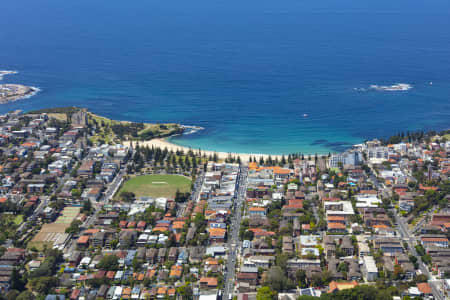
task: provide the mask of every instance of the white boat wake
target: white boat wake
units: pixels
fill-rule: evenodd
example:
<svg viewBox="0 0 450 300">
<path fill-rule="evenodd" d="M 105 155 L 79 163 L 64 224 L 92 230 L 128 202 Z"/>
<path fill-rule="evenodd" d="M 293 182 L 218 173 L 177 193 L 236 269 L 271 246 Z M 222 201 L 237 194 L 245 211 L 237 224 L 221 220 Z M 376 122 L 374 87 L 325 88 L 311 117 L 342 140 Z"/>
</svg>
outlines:
<svg viewBox="0 0 450 300">
<path fill-rule="evenodd" d="M 372 90 L 379 91 L 387 91 L 391 92 L 400 91 L 407 91 L 413 88 L 414 87 L 410 84 L 404 83 L 396 83 L 398 84 L 386 85 L 371 85 L 367 88 L 354 88 L 355 91 L 364 92 Z"/>
</svg>

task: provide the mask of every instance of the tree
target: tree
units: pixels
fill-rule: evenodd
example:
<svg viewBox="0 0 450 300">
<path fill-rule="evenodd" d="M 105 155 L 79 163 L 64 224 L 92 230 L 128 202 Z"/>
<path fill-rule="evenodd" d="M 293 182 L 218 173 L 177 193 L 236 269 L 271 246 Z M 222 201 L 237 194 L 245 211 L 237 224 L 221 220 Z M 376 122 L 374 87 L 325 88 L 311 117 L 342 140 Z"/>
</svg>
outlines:
<svg viewBox="0 0 450 300">
<path fill-rule="evenodd" d="M 257 300 L 273 300 L 277 299 L 277 293 L 274 291 L 269 288 L 271 287 L 265 286 L 258 289 L 256 297 Z"/>
<path fill-rule="evenodd" d="M 27 290 L 24 291 L 17 296 L 16 300 L 34 300 L 35 298 L 35 297 L 31 291 Z"/>
<path fill-rule="evenodd" d="M 109 271 L 116 271 L 119 267 L 119 258 L 115 255 L 105 255 L 100 261 L 97 266 L 98 269 Z"/>
<path fill-rule="evenodd" d="M 55 208 L 57 210 L 61 210 L 65 207 L 65 203 L 63 199 L 58 199 L 53 202 L 51 202 L 50 206 Z"/>
<path fill-rule="evenodd" d="M 15 268 L 14 268 L 11 274 L 10 284 L 10 288 L 14 290 L 21 291 L 25 288 L 25 284 L 22 277 L 20 276 L 19 271 Z"/>
<path fill-rule="evenodd" d="M 307 279 L 305 270 L 301 269 L 298 269 L 296 272 L 296 279 L 298 283 L 298 284 L 301 288 L 305 288 L 307 285 L 306 279 Z"/>
<path fill-rule="evenodd" d="M 137 271 L 141 268 L 143 263 L 142 260 L 138 259 L 136 255 L 133 260 L 132 263 L 133 270 L 136 272 Z"/>
<path fill-rule="evenodd" d="M 122 191 L 120 195 L 121 199 L 125 202 L 133 202 L 135 198 L 135 194 L 133 192 L 123 191 Z"/>
<path fill-rule="evenodd" d="M 58 282 L 56 278 L 54 277 L 48 276 L 44 276 L 46 277 L 41 277 L 35 278 L 30 281 L 30 285 L 33 291 L 35 291 L 41 294 L 48 294 L 51 289 L 56 286 Z"/>
<path fill-rule="evenodd" d="M 8 300 L 15 300 L 19 294 L 19 291 L 13 289 L 9 291 L 6 295 L 5 299 Z"/>
<path fill-rule="evenodd" d="M 432 261 L 432 259 L 430 255 L 429 254 L 425 254 L 422 258 L 422 260 L 425 264 L 430 265 Z"/>
<path fill-rule="evenodd" d="M 33 175 L 37 175 L 41 173 L 41 168 L 37 167 L 36 167 L 32 169 L 32 173 Z"/>
<path fill-rule="evenodd" d="M 177 189 L 175 197 L 175 202 L 179 203 L 186 202 L 188 200 L 190 195 L 189 192 L 185 193 L 183 193 L 181 192 Z"/>
<path fill-rule="evenodd" d="M 275 267 L 271 267 L 267 273 L 265 284 L 266 285 L 271 289 L 277 291 L 281 291 L 286 287 L 287 283 L 287 279 L 281 267 L 277 266 L 273 266 Z"/>
<path fill-rule="evenodd" d="M 91 212 L 92 208 L 92 204 L 90 200 L 89 199 L 83 202 L 82 212 L 88 214 Z"/>
<path fill-rule="evenodd" d="M 417 259 L 418 261 L 417 257 L 413 256 L 414 255 L 409 255 L 409 259 L 412 264 L 414 265 L 415 269 L 418 269 L 418 264 Z M 406 246 L 405 248 L 407 249 Z"/>
<path fill-rule="evenodd" d="M 325 285 L 329 284 L 331 281 L 331 275 L 329 271 L 323 271 L 321 274 L 322 283 Z"/>
<path fill-rule="evenodd" d="M 80 227 L 82 223 L 80 220 L 73 220 L 69 227 L 67 228 L 66 228 L 65 232 L 68 233 L 72 234 L 76 234 L 80 232 Z"/>
<path fill-rule="evenodd" d="M 337 270 L 340 272 L 348 272 L 348 267 L 347 263 L 343 262 L 342 262 L 338 265 Z"/>
<path fill-rule="evenodd" d="M 190 285 L 190 282 L 186 282 L 185 284 L 177 288 L 177 292 L 182 296 L 182 299 L 192 299 L 193 297 L 193 293 L 192 289 Z"/>
<path fill-rule="evenodd" d="M 415 246 L 415 248 L 418 254 L 421 256 L 425 255 L 425 250 L 421 244 L 419 244 Z"/>
<path fill-rule="evenodd" d="M 110 245 L 112 249 L 115 249 L 117 246 L 119 242 L 117 239 L 114 239 L 110 241 Z"/>
<path fill-rule="evenodd" d="M 47 276 L 51 276 L 55 273 L 57 265 L 61 260 L 62 262 L 62 255 L 60 251 L 52 249 L 48 249 L 44 251 L 46 257 L 43 263 L 35 270 L 30 273 L 30 277 L 35 278 L 43 277 Z"/>
<path fill-rule="evenodd" d="M 417 283 L 421 283 L 426 282 L 428 281 L 428 277 L 426 275 L 422 274 L 421 274 L 417 276 L 416 276 L 414 280 Z"/>
<path fill-rule="evenodd" d="M 79 198 L 81 195 L 82 194 L 80 190 L 75 188 L 71 190 L 71 193 L 72 197 Z"/>
<path fill-rule="evenodd" d="M 244 240 L 248 240 L 252 241 L 254 237 L 254 235 L 253 231 L 247 230 L 243 232 L 242 239 Z"/>
<path fill-rule="evenodd" d="M 404 272 L 401 266 L 397 264 L 394 266 L 394 270 L 393 275 L 394 280 L 399 280 L 403 278 Z"/>
<path fill-rule="evenodd" d="M 283 253 L 282 254 L 276 255 L 275 262 L 277 266 L 281 268 L 282 272 L 285 273 L 287 269 L 287 262 L 289 258 L 287 254 Z"/>
</svg>

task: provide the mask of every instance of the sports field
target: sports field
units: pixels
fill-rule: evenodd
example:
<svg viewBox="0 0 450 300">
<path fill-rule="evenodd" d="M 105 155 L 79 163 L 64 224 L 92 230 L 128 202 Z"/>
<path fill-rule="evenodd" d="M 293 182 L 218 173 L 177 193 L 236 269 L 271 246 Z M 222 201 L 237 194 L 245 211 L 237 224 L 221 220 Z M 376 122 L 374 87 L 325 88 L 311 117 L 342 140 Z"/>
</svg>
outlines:
<svg viewBox="0 0 450 300">
<path fill-rule="evenodd" d="M 39 250 L 43 249 L 44 245 L 51 247 L 55 245 L 55 243 L 59 243 L 66 239 L 67 234 L 65 233 L 65 229 L 69 227 L 72 221 L 77 218 L 80 212 L 80 207 L 65 207 L 58 218 L 52 223 L 44 224 L 41 229 L 28 244 L 27 247 L 30 248 L 35 247 Z"/>
<path fill-rule="evenodd" d="M 147 196 L 155 198 L 159 197 L 174 198 L 176 193 L 177 189 L 181 192 L 190 192 L 191 184 L 191 180 L 183 176 L 175 175 L 144 175 L 134 177 L 125 182 L 117 194 L 116 197 L 120 196 L 120 193 L 124 191 L 133 192 L 136 196 L 137 199 L 142 196 Z"/>
</svg>

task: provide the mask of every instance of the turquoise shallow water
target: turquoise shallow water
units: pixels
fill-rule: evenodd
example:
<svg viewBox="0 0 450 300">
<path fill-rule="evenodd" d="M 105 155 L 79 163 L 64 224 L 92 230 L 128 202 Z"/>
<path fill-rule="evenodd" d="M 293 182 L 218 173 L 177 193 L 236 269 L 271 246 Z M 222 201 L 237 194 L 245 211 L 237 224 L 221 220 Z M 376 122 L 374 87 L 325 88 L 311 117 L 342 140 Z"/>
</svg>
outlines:
<svg viewBox="0 0 450 300">
<path fill-rule="evenodd" d="M 432 3 L 417 0 L 381 1 L 308 1 L 288 0 L 281 2 L 267 0 L 229 1 L 100 1 L 50 1 L 16 0 L 2 3 L 0 22 L 0 69 L 19 70 L 19 74 L 5 77 L 4 82 L 16 82 L 40 87 L 43 91 L 33 98 L 0 106 L 0 111 L 74 105 L 88 108 L 96 113 L 121 120 L 161 122 L 174 122 L 205 127 L 204 131 L 171 139 L 175 143 L 212 150 L 257 153 L 325 153 L 342 150 L 354 143 L 378 136 L 382 137 L 408 130 L 450 128 L 450 1 L 437 0 Z M 357 91 L 373 84 L 390 85 L 398 82 L 411 84 L 414 88 L 403 92 Z"/>
</svg>

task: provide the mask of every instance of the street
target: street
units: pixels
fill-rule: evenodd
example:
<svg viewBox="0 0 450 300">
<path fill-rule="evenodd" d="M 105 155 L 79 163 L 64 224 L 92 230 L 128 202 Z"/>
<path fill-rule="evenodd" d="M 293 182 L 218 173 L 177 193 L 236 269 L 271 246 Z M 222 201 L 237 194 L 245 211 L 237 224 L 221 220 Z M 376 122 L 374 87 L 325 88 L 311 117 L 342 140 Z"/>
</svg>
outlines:
<svg viewBox="0 0 450 300">
<path fill-rule="evenodd" d="M 420 256 L 417 252 L 415 248 L 415 243 L 416 239 L 414 235 L 409 232 L 408 226 L 405 222 L 403 218 L 396 213 L 394 213 L 398 225 L 397 227 L 401 236 L 402 236 L 403 240 L 407 241 L 409 249 L 411 254 L 416 257 L 419 265 L 419 269 L 422 273 L 428 277 L 428 282 L 432 290 L 433 296 L 438 300 L 445 300 L 445 298 L 442 294 L 437 286 L 438 282 L 434 281 L 427 267 L 423 262 Z"/>
<path fill-rule="evenodd" d="M 228 250 L 229 248 L 228 258 L 226 266 L 224 286 L 224 299 L 229 299 L 233 293 L 234 289 L 235 266 L 237 261 L 238 256 L 238 252 L 240 248 L 239 233 L 242 215 L 242 207 L 245 202 L 247 185 L 247 173 L 248 171 L 246 167 L 241 167 L 241 170 L 237 185 L 237 194 L 235 198 L 235 204 L 234 213 L 231 219 L 231 229 L 228 238 Z"/>
</svg>

